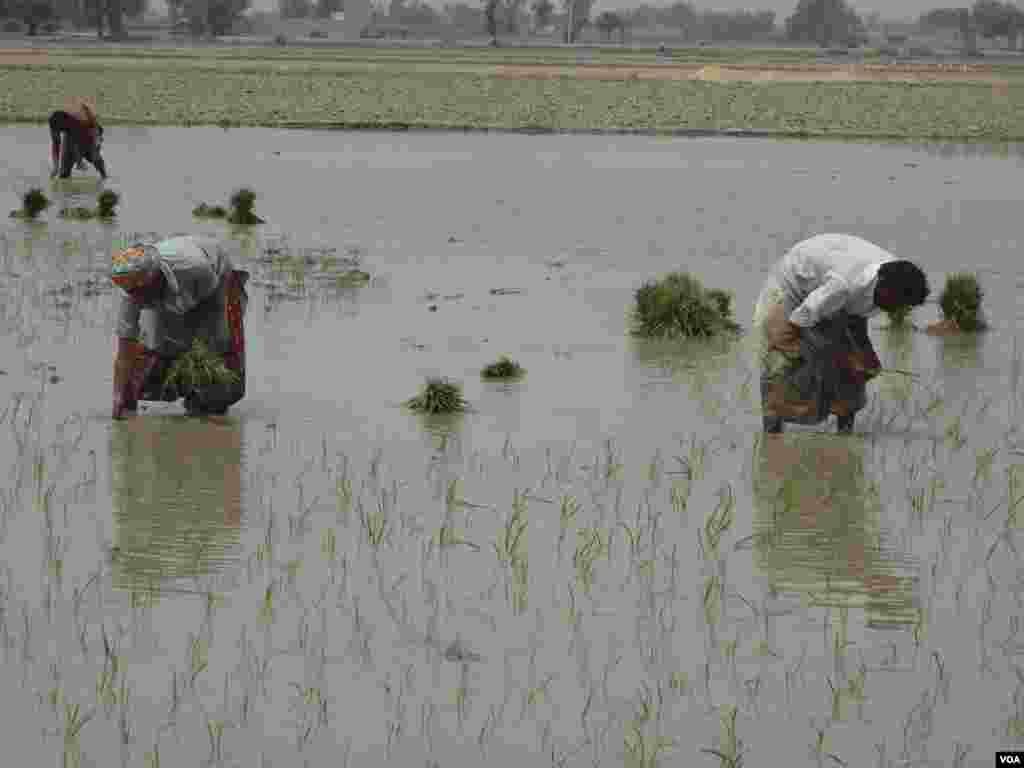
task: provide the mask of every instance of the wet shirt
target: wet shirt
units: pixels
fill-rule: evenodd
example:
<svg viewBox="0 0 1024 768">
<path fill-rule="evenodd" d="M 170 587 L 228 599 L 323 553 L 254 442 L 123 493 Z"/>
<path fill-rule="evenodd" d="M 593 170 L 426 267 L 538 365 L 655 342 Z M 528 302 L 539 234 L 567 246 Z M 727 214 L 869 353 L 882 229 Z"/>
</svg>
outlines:
<svg viewBox="0 0 1024 768">
<path fill-rule="evenodd" d="M 882 264 L 897 259 L 894 255 L 874 244 L 857 236 L 841 234 L 822 234 L 803 241 L 792 247 L 782 259 L 777 269 L 777 278 L 783 293 L 785 309 L 790 322 L 804 328 L 809 328 L 841 311 L 868 318 L 880 311 L 873 301 L 879 268 Z"/>
<path fill-rule="evenodd" d="M 126 297 L 122 297 L 117 324 L 117 335 L 122 338 L 138 338 L 140 334 L 140 316 L 143 309 L 176 315 L 183 315 L 193 310 L 217 291 L 225 276 L 234 268 L 229 258 L 215 239 L 195 236 L 181 236 L 160 241 L 151 246 L 156 250 L 159 266 L 166 280 L 166 289 L 159 301 L 151 305 L 138 305 Z"/>
</svg>

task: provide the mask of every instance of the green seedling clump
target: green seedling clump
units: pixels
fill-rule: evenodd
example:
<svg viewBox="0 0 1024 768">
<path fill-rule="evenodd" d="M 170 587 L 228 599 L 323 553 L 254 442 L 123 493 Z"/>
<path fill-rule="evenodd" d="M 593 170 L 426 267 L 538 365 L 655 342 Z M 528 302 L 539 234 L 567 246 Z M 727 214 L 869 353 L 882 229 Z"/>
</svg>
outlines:
<svg viewBox="0 0 1024 768">
<path fill-rule="evenodd" d="M 110 190 L 105 190 L 98 195 L 97 200 L 96 217 L 107 219 L 116 217 L 116 207 L 120 201 L 120 197 L 117 192 Z"/>
<path fill-rule="evenodd" d="M 959 330 L 968 332 L 984 330 L 986 325 L 981 313 L 981 305 L 984 293 L 976 276 L 969 273 L 956 273 L 948 276 L 939 300 L 940 308 L 945 320 L 952 321 Z"/>
<path fill-rule="evenodd" d="M 658 280 L 645 282 L 635 293 L 635 304 L 633 310 L 634 331 L 636 335 L 648 338 L 660 338 L 687 337 L 710 338 L 721 334 L 739 332 L 739 327 L 732 318 L 732 296 L 726 291 L 718 289 L 706 289 L 697 278 L 685 272 L 673 272 Z"/>
<path fill-rule="evenodd" d="M 64 219 L 70 219 L 82 221 L 90 220 L 96 217 L 96 212 L 92 209 L 78 206 L 76 207 L 64 208 L 59 211 L 58 216 Z"/>
<path fill-rule="evenodd" d="M 230 385 L 238 382 L 238 374 L 228 368 L 220 356 L 210 351 L 205 342 L 198 338 L 193 341 L 191 349 L 176 359 L 164 376 L 164 387 L 166 391 L 188 392 L 213 385 Z"/>
<path fill-rule="evenodd" d="M 209 205 L 204 202 L 202 202 L 192 210 L 193 216 L 197 218 L 217 218 L 222 219 L 227 217 L 227 211 L 223 206 L 215 205 Z"/>
<path fill-rule="evenodd" d="M 913 307 L 900 307 L 893 310 L 886 310 L 885 313 L 889 321 L 889 329 L 901 329 L 907 327 L 909 318 L 912 312 Z"/>
<path fill-rule="evenodd" d="M 35 220 L 42 211 L 49 207 L 50 201 L 40 188 L 32 188 L 25 193 L 22 197 L 22 205 L 21 209 L 11 212 L 11 218 L 19 218 L 27 220 Z"/>
<path fill-rule="evenodd" d="M 461 413 L 467 410 L 467 403 L 463 398 L 461 385 L 446 379 L 437 377 L 428 378 L 419 394 L 406 401 L 405 405 L 413 411 L 429 414 L 440 414 Z"/>
<path fill-rule="evenodd" d="M 496 361 L 485 366 L 481 371 L 482 378 L 489 380 L 507 380 L 520 378 L 527 372 L 518 363 L 507 356 L 503 355 Z"/>
<path fill-rule="evenodd" d="M 265 221 L 253 213 L 254 202 L 256 196 L 253 190 L 246 188 L 240 188 L 233 193 L 229 201 L 231 209 L 228 219 L 231 223 L 244 225 L 261 224 Z"/>
</svg>

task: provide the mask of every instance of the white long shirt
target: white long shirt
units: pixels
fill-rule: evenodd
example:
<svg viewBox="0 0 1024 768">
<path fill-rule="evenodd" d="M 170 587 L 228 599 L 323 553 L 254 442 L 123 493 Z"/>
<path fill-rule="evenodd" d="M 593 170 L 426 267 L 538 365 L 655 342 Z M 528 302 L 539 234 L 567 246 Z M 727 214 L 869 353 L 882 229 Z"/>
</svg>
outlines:
<svg viewBox="0 0 1024 768">
<path fill-rule="evenodd" d="M 880 311 L 874 302 L 874 293 L 880 265 L 897 259 L 893 254 L 870 242 L 854 235 L 828 233 L 815 236 L 798 243 L 789 250 L 779 263 L 776 275 L 784 296 L 784 307 L 790 322 L 801 327 L 808 328 L 842 310 L 855 315 L 869 317 Z"/>
</svg>

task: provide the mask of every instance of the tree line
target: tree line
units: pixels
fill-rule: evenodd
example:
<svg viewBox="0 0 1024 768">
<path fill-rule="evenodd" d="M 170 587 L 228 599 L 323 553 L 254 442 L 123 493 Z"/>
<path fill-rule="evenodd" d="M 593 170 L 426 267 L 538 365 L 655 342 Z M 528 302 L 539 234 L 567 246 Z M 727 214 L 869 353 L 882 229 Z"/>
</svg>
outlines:
<svg viewBox="0 0 1024 768">
<path fill-rule="evenodd" d="M 645 3 L 634 9 L 605 11 L 592 18 L 593 0 L 556 0 L 520 0 L 481 0 L 477 3 L 451 2 L 439 10 L 424 0 L 391 0 L 375 14 L 390 23 L 416 28 L 450 26 L 496 38 L 501 34 L 518 34 L 525 23 L 537 31 L 557 27 L 566 42 L 574 42 L 585 27 L 593 26 L 609 41 L 618 32 L 623 40 L 628 28 L 665 28 L 677 30 L 683 40 L 754 42 L 782 38 L 793 42 L 827 45 L 865 43 L 871 20 L 862 19 L 847 0 L 798 0 L 793 12 L 777 28 L 775 12 L 749 10 L 730 12 L 697 9 L 693 3 L 680 0 L 664 6 Z M 0 18 L 22 19 L 31 34 L 43 23 L 67 19 L 80 28 L 95 27 L 99 35 L 123 36 L 125 19 L 137 18 L 147 10 L 148 0 L 0 0 Z M 937 8 L 921 15 L 917 23 L 922 30 L 960 29 L 965 17 L 981 37 L 1016 36 L 1018 29 L 1024 30 L 1024 13 L 1015 3 L 1002 0 L 977 0 L 968 8 Z M 252 0 L 168 0 L 171 20 L 184 22 L 193 34 L 221 35 L 227 33 L 249 7 Z M 278 14 L 285 18 L 327 18 L 344 8 L 344 0 L 278 0 Z"/>
</svg>

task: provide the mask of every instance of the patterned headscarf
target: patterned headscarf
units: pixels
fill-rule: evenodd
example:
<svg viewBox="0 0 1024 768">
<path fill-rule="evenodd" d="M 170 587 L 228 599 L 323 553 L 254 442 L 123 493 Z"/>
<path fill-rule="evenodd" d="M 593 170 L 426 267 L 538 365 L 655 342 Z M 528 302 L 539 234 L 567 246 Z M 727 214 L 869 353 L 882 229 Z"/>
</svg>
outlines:
<svg viewBox="0 0 1024 768">
<path fill-rule="evenodd" d="M 161 271 L 158 253 L 154 247 L 138 244 L 117 251 L 112 255 L 111 278 L 113 282 L 125 291 L 130 292 L 146 285 L 153 279 L 154 274 Z"/>
</svg>

